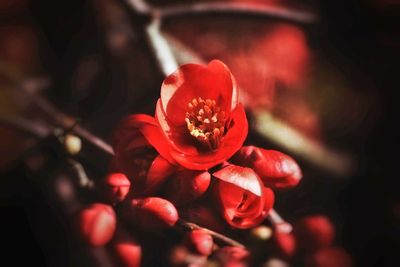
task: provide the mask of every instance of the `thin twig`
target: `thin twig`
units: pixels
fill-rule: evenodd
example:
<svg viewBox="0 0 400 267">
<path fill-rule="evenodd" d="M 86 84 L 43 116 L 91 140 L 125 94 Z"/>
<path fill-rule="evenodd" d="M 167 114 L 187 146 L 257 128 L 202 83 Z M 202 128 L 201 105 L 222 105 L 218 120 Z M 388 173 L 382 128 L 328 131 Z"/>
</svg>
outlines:
<svg viewBox="0 0 400 267">
<path fill-rule="evenodd" d="M 198 3 L 199 4 L 169 6 L 158 9 L 158 13 L 161 19 L 164 19 L 178 16 L 189 15 L 221 14 L 236 14 L 280 19 L 296 23 L 307 24 L 315 22 L 317 18 L 315 14 L 309 12 L 296 10 L 286 7 L 271 6 L 260 4 L 238 3 Z"/>
<path fill-rule="evenodd" d="M 155 17 L 150 24 L 146 26 L 145 30 L 146 30 L 147 37 L 149 44 L 153 51 L 160 69 L 165 77 L 173 72 L 178 68 L 178 64 L 172 52 L 171 48 L 169 44 L 163 35 L 160 30 L 160 21 Z"/>
<path fill-rule="evenodd" d="M 291 232 L 293 228 L 291 224 L 284 220 L 276 211 L 277 210 L 272 209 L 269 213 L 267 219 L 268 217 L 268 219 L 274 227 L 276 231 L 285 233 L 289 233 Z"/>
<path fill-rule="evenodd" d="M 18 116 L 10 115 L 0 114 L 0 124 L 8 125 L 13 127 L 17 129 L 32 135 L 38 138 L 44 138 L 50 134 L 52 130 L 48 127 L 36 121 L 29 120 Z"/>
<path fill-rule="evenodd" d="M 194 223 L 189 222 L 182 219 L 179 219 L 178 221 L 178 225 L 190 230 L 202 230 L 206 232 L 212 236 L 212 237 L 229 245 L 238 247 L 245 248 L 245 246 L 239 242 L 224 235 L 211 230 L 200 226 Z"/>
<path fill-rule="evenodd" d="M 254 119 L 253 126 L 257 131 L 265 137 L 294 154 L 334 174 L 339 177 L 347 177 L 353 172 L 355 164 L 354 160 L 348 155 L 342 152 L 337 151 L 324 145 L 321 143 L 309 138 L 289 125 L 275 117 L 270 112 L 263 110 L 253 110 Z"/>
<path fill-rule="evenodd" d="M 47 115 L 50 116 L 56 125 L 67 131 L 70 131 L 86 140 L 87 141 L 111 155 L 115 154 L 114 153 L 112 147 L 104 141 L 90 132 L 84 128 L 77 124 L 76 119 L 72 118 L 72 117 L 65 114 L 58 109 L 44 97 L 36 93 L 40 86 L 44 86 L 43 79 L 30 79 L 25 81 L 20 84 L 21 90 L 28 94 L 31 101 Z"/>
<path fill-rule="evenodd" d="M 76 173 L 78 177 L 79 181 L 79 185 L 82 187 L 86 187 L 90 189 L 94 187 L 94 181 L 89 178 L 86 173 L 83 166 L 78 162 L 72 159 L 67 159 L 68 163 L 72 166 Z"/>
</svg>

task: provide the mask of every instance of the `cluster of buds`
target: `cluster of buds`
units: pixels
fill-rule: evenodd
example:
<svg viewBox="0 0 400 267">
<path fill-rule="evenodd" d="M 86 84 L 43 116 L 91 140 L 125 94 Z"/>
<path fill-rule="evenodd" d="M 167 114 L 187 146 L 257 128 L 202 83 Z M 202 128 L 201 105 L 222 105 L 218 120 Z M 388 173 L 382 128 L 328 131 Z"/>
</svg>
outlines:
<svg viewBox="0 0 400 267">
<path fill-rule="evenodd" d="M 244 108 L 238 101 L 238 90 L 234 77 L 222 62 L 215 60 L 205 66 L 190 64 L 184 65 L 164 80 L 154 117 L 143 114 L 130 115 L 121 122 L 115 132 L 113 145 L 115 154 L 109 173 L 99 187 L 107 204 L 94 204 L 81 212 L 79 228 L 84 239 L 93 246 L 110 245 L 122 266 L 139 266 L 142 261 L 142 249 L 139 241 L 123 236 L 117 225 L 117 214 L 120 225 L 130 226 L 138 233 L 168 233 L 169 228 L 177 228 L 182 221 L 191 221 L 209 229 L 191 229 L 182 236 L 180 241 L 171 241 L 169 262 L 171 266 L 206 266 L 210 261 L 219 266 L 248 266 L 252 261 L 252 253 L 240 245 L 234 246 L 215 240 L 215 232 L 230 233 L 245 229 L 254 229 L 264 223 L 273 208 L 275 197 L 274 191 L 292 189 L 301 181 L 302 172 L 295 160 L 286 154 L 253 146 L 243 146 L 249 129 Z M 334 237 L 333 228 L 320 219 L 312 219 L 300 221 L 294 234 L 275 229 L 271 235 L 280 254 L 288 258 L 298 251 L 315 252 L 314 263 L 325 253 L 319 250 L 330 246 Z M 265 231 L 252 231 L 257 235 L 262 232 L 264 240 L 269 238 Z M 318 263 L 312 266 L 325 266 Z"/>
</svg>

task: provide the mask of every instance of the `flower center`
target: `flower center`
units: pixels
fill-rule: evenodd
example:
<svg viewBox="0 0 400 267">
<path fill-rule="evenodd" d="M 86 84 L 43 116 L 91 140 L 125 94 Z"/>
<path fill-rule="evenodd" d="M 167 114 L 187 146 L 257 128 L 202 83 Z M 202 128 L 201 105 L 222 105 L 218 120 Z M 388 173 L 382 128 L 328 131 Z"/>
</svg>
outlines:
<svg viewBox="0 0 400 267">
<path fill-rule="evenodd" d="M 188 103 L 189 112 L 186 112 L 186 116 L 185 120 L 190 134 L 211 150 L 214 150 L 218 148 L 220 144 L 222 136 L 224 135 L 226 118 L 225 117 L 225 112 L 221 110 L 217 105 L 216 107 L 216 101 L 208 99 L 204 100 L 200 97 L 194 99 Z"/>
</svg>

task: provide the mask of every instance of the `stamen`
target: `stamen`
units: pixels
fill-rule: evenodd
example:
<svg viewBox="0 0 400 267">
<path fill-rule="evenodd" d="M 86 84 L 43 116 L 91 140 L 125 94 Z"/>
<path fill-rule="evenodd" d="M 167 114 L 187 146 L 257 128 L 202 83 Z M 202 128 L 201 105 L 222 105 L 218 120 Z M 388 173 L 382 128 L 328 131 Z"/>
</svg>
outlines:
<svg viewBox="0 0 400 267">
<path fill-rule="evenodd" d="M 220 108 L 216 106 L 216 101 L 209 99 L 204 100 L 200 97 L 194 99 L 187 104 L 189 108 L 185 119 L 186 124 L 190 134 L 206 146 L 208 149 L 213 150 L 217 149 L 219 146 L 222 138 L 224 134 L 226 118 L 225 120 L 225 114 Z"/>
</svg>

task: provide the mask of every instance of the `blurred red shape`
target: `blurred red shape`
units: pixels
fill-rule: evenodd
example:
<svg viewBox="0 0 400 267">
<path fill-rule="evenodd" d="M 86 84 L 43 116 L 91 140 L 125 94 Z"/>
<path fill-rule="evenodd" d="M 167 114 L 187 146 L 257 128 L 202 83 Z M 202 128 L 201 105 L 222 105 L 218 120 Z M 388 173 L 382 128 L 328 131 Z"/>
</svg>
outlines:
<svg viewBox="0 0 400 267">
<path fill-rule="evenodd" d="M 294 225 L 294 233 L 299 245 L 303 250 L 308 251 L 314 251 L 318 249 L 326 247 L 331 246 L 334 240 L 335 236 L 335 230 L 334 226 L 331 222 L 326 216 L 320 215 L 312 215 L 299 219 Z"/>
<path fill-rule="evenodd" d="M 287 233 L 278 231 L 275 231 L 273 236 L 276 248 L 275 248 L 278 255 L 279 256 L 286 258 L 291 258 L 295 253 L 297 249 L 297 246 L 295 237 L 291 233 Z"/>
<path fill-rule="evenodd" d="M 79 217 L 79 229 L 82 236 L 88 243 L 94 246 L 100 246 L 104 245 L 110 241 L 113 236 L 116 226 L 116 216 L 114 211 L 111 206 L 103 204 L 97 203 L 91 205 L 80 212 Z"/>
<path fill-rule="evenodd" d="M 347 252 L 340 248 L 332 247 L 324 248 L 317 251 L 313 254 L 306 260 L 306 265 L 304 266 L 311 267 L 352 267 L 353 265 L 352 260 L 350 256 Z"/>
<path fill-rule="evenodd" d="M 113 203 L 120 202 L 124 200 L 129 191 L 131 183 L 130 182 L 126 175 L 122 173 L 111 173 L 106 176 L 106 177 L 104 181 L 105 187 L 105 192 L 107 199 Z"/>
<path fill-rule="evenodd" d="M 142 248 L 140 244 L 133 238 L 129 236 L 129 233 L 122 231 L 118 228 L 117 229 L 115 235 L 111 243 L 111 248 L 118 262 L 118 266 L 129 267 L 140 267 L 142 258 Z"/>
<path fill-rule="evenodd" d="M 194 230 L 187 233 L 185 237 L 185 243 L 188 248 L 193 252 L 198 254 L 207 256 L 211 254 L 212 252 L 213 247 L 214 243 L 212 238 L 210 234 L 209 234 L 203 230 L 199 229 L 201 230 Z"/>
</svg>

